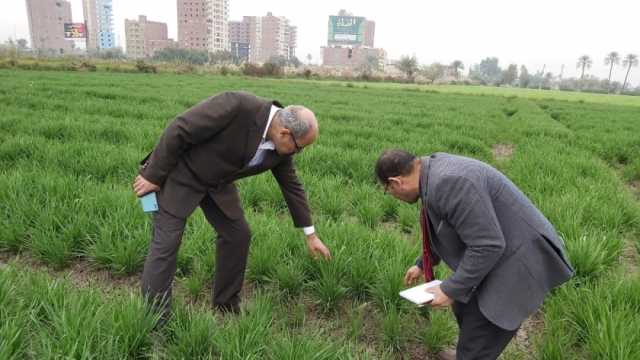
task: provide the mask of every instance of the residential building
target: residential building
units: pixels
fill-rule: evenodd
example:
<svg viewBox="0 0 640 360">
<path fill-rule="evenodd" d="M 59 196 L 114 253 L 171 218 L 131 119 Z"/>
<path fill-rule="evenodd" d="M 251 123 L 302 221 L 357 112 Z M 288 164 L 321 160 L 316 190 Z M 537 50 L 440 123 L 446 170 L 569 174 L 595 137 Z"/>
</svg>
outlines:
<svg viewBox="0 0 640 360">
<path fill-rule="evenodd" d="M 213 52 L 217 51 L 230 49 L 228 35 L 229 31 L 228 24 L 229 0 L 177 0 L 178 32 L 178 43 L 181 48 Z"/>
<path fill-rule="evenodd" d="M 87 50 L 92 51 L 97 51 L 109 49 L 116 47 L 116 42 L 113 24 L 113 7 L 112 0 L 83 0 L 83 11 L 85 20 L 87 36 Z"/>
<path fill-rule="evenodd" d="M 229 23 L 229 38 L 232 52 L 236 57 L 242 61 L 248 61 L 254 63 L 264 63 L 275 57 L 278 57 L 288 61 L 295 57 L 295 51 L 297 44 L 297 28 L 291 25 L 287 17 L 275 16 L 270 12 L 265 16 L 245 16 L 242 21 L 233 21 Z"/>
<path fill-rule="evenodd" d="M 72 23 L 71 3 L 64 0 L 27 0 L 26 2 L 31 41 L 32 48 L 38 51 L 45 51 L 53 54 L 62 55 L 70 52 L 73 48 L 73 40 L 65 40 L 64 31 L 64 23 Z"/>
<path fill-rule="evenodd" d="M 125 20 L 126 48 L 127 56 L 133 58 L 145 58 L 152 57 L 156 51 L 169 47 L 177 45 L 173 40 L 168 38 L 168 31 L 167 24 L 161 22 L 149 21 L 146 16 L 140 15 L 137 20 Z"/>
</svg>

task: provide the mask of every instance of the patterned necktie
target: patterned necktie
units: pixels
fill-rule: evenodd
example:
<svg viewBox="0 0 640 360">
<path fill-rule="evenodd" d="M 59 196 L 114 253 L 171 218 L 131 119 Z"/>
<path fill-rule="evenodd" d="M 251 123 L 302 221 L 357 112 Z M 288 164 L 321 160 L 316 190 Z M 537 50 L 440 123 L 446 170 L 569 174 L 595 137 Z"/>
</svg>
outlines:
<svg viewBox="0 0 640 360">
<path fill-rule="evenodd" d="M 432 259 L 430 239 L 429 232 L 429 223 L 428 218 L 427 211 L 425 207 L 421 208 L 421 214 L 420 219 L 422 234 L 422 244 L 423 242 L 422 250 L 423 270 L 426 283 L 427 282 L 434 280 L 433 266 Z"/>
</svg>

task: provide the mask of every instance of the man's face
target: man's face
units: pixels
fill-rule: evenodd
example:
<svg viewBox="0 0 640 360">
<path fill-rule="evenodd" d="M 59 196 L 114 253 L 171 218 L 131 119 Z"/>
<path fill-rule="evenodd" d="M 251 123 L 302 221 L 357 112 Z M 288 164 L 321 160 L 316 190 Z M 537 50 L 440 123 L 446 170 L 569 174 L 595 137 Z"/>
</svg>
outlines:
<svg viewBox="0 0 640 360">
<path fill-rule="evenodd" d="M 276 150 L 279 155 L 293 155 L 302 152 L 304 148 L 314 143 L 319 135 L 318 128 L 315 122 L 312 122 L 311 127 L 305 135 L 298 137 L 294 135 L 292 131 L 283 127 L 279 127 L 276 134 L 272 140 Z"/>
<path fill-rule="evenodd" d="M 397 199 L 409 203 L 415 203 L 419 198 L 419 190 L 417 184 L 413 184 L 409 177 L 401 176 L 396 177 L 392 177 L 388 179 L 388 183 L 385 187 L 385 192 L 390 194 Z"/>
<path fill-rule="evenodd" d="M 296 154 L 302 152 L 304 148 L 312 143 L 313 141 L 309 142 L 306 136 L 301 139 L 296 138 L 293 133 L 289 130 L 285 128 L 281 128 L 273 141 L 274 142 L 275 150 L 281 155 L 291 155 Z"/>
</svg>

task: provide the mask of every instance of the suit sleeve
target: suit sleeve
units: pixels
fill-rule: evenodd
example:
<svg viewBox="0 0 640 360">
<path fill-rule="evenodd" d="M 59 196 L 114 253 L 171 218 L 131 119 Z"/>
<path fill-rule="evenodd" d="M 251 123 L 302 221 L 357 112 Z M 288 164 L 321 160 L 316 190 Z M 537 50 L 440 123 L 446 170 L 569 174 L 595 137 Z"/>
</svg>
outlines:
<svg viewBox="0 0 640 360">
<path fill-rule="evenodd" d="M 308 203 L 305 191 L 296 173 L 292 155 L 288 157 L 271 170 L 273 175 L 278 183 L 288 207 L 294 223 L 295 227 L 306 227 L 312 225 L 311 212 Z"/>
<path fill-rule="evenodd" d="M 149 157 L 145 166 L 141 169 L 140 174 L 149 181 L 157 185 L 162 185 L 171 171 L 176 165 L 183 153 L 192 146 L 205 142 L 220 132 L 233 120 L 237 113 L 239 105 L 238 95 L 233 93 L 225 93 L 212 97 L 196 105 L 176 118 L 166 129 Z"/>
<path fill-rule="evenodd" d="M 441 286 L 442 291 L 451 298 L 464 303 L 468 302 L 476 288 L 499 260 L 505 248 L 505 241 L 494 210 L 489 194 L 481 189 L 469 179 L 458 176 L 451 176 L 443 179 L 434 190 L 435 205 L 445 214 L 445 218 L 455 229 L 460 239 L 466 246 L 463 256 L 453 275 L 444 281 Z"/>
<path fill-rule="evenodd" d="M 438 266 L 441 260 L 439 257 L 436 253 L 432 251 L 432 259 L 433 267 Z M 416 266 L 422 270 L 424 270 L 423 267 L 423 261 L 422 254 L 420 257 L 419 255 L 415 262 L 415 266 Z"/>
</svg>

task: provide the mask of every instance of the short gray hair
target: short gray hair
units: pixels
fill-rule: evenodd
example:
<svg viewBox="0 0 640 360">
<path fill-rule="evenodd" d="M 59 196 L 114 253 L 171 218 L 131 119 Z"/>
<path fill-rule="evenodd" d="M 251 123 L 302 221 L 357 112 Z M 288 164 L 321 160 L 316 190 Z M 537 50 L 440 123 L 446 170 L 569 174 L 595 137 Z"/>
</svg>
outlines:
<svg viewBox="0 0 640 360">
<path fill-rule="evenodd" d="M 292 105 L 284 108 L 278 111 L 278 118 L 281 125 L 282 126 L 287 129 L 290 130 L 295 138 L 300 138 L 305 136 L 309 131 L 311 127 L 309 122 L 305 121 L 301 118 L 300 114 L 305 108 L 299 105 Z"/>
</svg>

